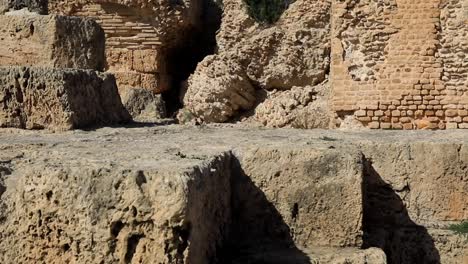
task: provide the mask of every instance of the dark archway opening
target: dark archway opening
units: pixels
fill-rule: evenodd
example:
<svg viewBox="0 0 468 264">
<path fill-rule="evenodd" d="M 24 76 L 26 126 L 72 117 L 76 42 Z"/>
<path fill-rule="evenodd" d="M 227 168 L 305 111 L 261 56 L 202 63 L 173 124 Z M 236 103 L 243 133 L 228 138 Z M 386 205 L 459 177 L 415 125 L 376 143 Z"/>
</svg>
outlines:
<svg viewBox="0 0 468 264">
<path fill-rule="evenodd" d="M 192 28 L 189 32 L 185 32 L 186 36 L 182 38 L 179 45 L 168 51 L 167 58 L 167 72 L 170 77 L 170 89 L 166 92 L 162 94 L 163 98 L 166 103 L 168 117 L 174 117 L 178 110 L 183 107 L 181 95 L 184 88 L 184 84 L 192 73 L 194 72 L 198 64 L 207 56 L 215 53 L 217 48 L 216 37 L 216 33 L 219 29 L 221 24 L 222 12 L 220 5 L 214 0 L 204 0 L 200 20 L 200 24 L 196 27 Z"/>
</svg>

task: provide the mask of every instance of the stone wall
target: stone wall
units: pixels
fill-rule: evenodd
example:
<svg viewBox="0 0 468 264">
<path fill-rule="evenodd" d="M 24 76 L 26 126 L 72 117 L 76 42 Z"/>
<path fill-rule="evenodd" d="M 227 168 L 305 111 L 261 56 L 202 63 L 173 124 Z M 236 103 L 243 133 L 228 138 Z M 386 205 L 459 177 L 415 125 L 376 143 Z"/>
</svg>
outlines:
<svg viewBox="0 0 468 264">
<path fill-rule="evenodd" d="M 49 12 L 76 16 L 93 17 L 102 27 L 106 34 L 106 44 L 107 70 L 115 74 L 120 93 L 125 95 L 129 88 L 144 88 L 159 93 L 169 89 L 170 77 L 165 66 L 165 57 L 184 35 L 184 33 L 196 25 L 200 10 L 200 1 L 188 1 L 177 3 L 165 0 L 160 0 L 155 2 L 147 1 L 119 1 L 115 0 L 97 1 L 86 0 L 74 1 L 50 0 L 49 5 Z"/>
<path fill-rule="evenodd" d="M 333 92 L 331 103 L 337 118 L 337 126 L 341 126 L 347 117 L 352 116 L 362 123 L 365 127 L 388 129 L 421 129 L 468 128 L 468 60 L 467 56 L 468 46 L 468 20 L 467 14 L 468 2 L 464 0 L 452 1 L 430 0 L 388 0 L 384 1 L 364 0 L 339 0 L 334 2 L 333 11 L 331 79 Z"/>
</svg>

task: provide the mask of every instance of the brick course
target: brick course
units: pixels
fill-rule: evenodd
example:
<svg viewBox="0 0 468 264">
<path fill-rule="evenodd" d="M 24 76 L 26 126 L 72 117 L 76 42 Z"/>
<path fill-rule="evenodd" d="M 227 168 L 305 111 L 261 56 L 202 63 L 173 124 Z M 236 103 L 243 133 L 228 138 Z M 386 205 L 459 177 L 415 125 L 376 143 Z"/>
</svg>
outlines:
<svg viewBox="0 0 468 264">
<path fill-rule="evenodd" d="M 331 80 L 333 89 L 332 98 L 332 108 L 336 112 L 338 127 L 342 118 L 347 115 L 352 115 L 364 125 L 371 128 L 400 129 L 440 129 L 457 127 L 462 128 L 468 107 L 468 37 L 468 17 L 462 15 L 468 8 L 468 1 L 414 0 L 394 0 L 376 1 L 368 0 L 359 2 L 343 0 L 334 2 L 332 14 L 332 47 Z M 359 22 L 354 24 L 357 17 Z"/>
<path fill-rule="evenodd" d="M 130 88 L 144 88 L 159 93 L 169 89 L 170 77 L 166 70 L 165 55 L 176 45 L 178 40 L 184 36 L 184 32 L 195 25 L 198 12 L 197 1 L 192 1 L 188 4 L 183 6 L 170 6 L 170 1 L 154 3 L 150 2 L 146 3 L 139 1 L 114 1 L 108 0 L 104 1 L 92 0 L 94 1 L 49 0 L 49 12 L 68 15 L 94 18 L 102 27 L 106 34 L 106 53 L 107 63 L 106 70 L 115 74 L 120 93 L 124 95 Z"/>
</svg>

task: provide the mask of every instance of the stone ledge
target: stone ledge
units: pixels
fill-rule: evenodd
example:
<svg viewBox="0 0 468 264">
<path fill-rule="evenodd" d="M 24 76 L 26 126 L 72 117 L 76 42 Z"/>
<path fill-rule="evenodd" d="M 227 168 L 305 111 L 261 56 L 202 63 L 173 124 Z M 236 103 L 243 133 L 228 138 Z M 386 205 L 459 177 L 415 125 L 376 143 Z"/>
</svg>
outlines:
<svg viewBox="0 0 468 264">
<path fill-rule="evenodd" d="M 74 17 L 56 16 L 45 16 L 29 14 L 27 15 L 4 15 L 0 16 L 0 23 L 2 27 L 0 34 L 2 41 L 0 48 L 0 66 L 43 66 L 61 68 L 71 68 L 103 70 L 105 62 L 105 57 L 104 53 L 105 41 L 104 31 L 96 22 L 91 19 Z"/>
<path fill-rule="evenodd" d="M 97 125 L 107 125 L 130 121 L 130 116 L 121 103 L 113 75 L 87 70 L 59 69 L 28 67 L 0 67 L 0 127 L 11 127 L 27 129 L 37 129 L 66 130 Z"/>
</svg>

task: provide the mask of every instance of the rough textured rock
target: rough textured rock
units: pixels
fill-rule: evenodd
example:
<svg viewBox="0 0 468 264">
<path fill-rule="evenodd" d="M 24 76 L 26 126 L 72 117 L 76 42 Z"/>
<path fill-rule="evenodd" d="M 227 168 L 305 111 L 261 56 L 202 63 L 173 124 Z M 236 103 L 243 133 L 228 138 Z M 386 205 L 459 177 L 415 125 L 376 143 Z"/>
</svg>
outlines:
<svg viewBox="0 0 468 264">
<path fill-rule="evenodd" d="M 320 247 L 311 249 L 305 249 L 303 253 L 299 253 L 295 250 L 280 248 L 269 248 L 265 251 L 258 250 L 259 245 L 256 250 L 252 248 L 252 252 L 248 252 L 241 255 L 237 256 L 231 261 L 226 263 L 234 264 L 253 263 L 282 264 L 288 263 L 299 264 L 387 264 L 385 253 L 381 249 L 373 248 L 362 250 L 355 248 L 324 248 Z"/>
<path fill-rule="evenodd" d="M 349 263 L 358 264 L 388 264 L 387 259 L 385 253 L 380 249 L 376 248 L 372 248 L 364 250 L 359 250 L 350 248 L 338 249 L 322 248 L 318 248 L 320 249 L 315 249 L 310 253 L 311 257 L 311 263 L 316 264 L 345 264 Z"/>
<path fill-rule="evenodd" d="M 160 93 L 170 88 L 172 75 L 169 71 L 170 56 L 200 24 L 201 10 L 203 1 L 197 0 L 178 1 L 164 0 L 151 1 L 147 0 L 55 0 L 49 0 L 49 7 L 50 13 L 72 16 L 89 17 L 95 19 L 102 27 L 106 34 L 106 70 L 115 74 L 120 93 L 124 95 L 130 88 L 142 88 Z"/>
<path fill-rule="evenodd" d="M 0 14 L 7 11 L 26 9 L 31 12 L 37 13 L 42 15 L 46 15 L 48 11 L 48 1 L 46 0 L 0 0 Z"/>
<path fill-rule="evenodd" d="M 329 21 L 330 3 L 326 1 L 295 1 L 283 15 L 277 25 L 265 27 L 255 22 L 248 14 L 242 1 L 223 1 L 223 18 L 220 30 L 217 37 L 219 47 L 218 54 L 209 57 L 199 64 L 196 71 L 190 78 L 187 92 L 184 101 L 185 108 L 206 122 L 223 122 L 231 119 L 243 111 L 253 109 L 260 100 L 252 96 L 252 89 L 279 90 L 290 90 L 293 86 L 303 87 L 320 83 L 326 79 L 329 63 L 330 42 L 329 33 Z M 235 83 L 234 87 L 224 84 L 225 80 L 243 80 Z M 205 81 L 201 81 L 213 76 L 215 84 Z M 229 67 L 235 68 L 235 71 L 221 70 Z M 210 109 L 221 109 L 214 112 Z"/>
<path fill-rule="evenodd" d="M 160 95 L 155 94 L 154 92 L 143 89 L 131 89 L 126 95 L 123 99 L 123 103 L 125 107 L 128 111 L 132 117 L 134 121 L 141 122 L 155 122 L 161 119 L 166 117 L 166 108 L 165 103 Z"/>
<path fill-rule="evenodd" d="M 207 57 L 198 67 L 198 73 L 190 78 L 188 84 L 188 90 L 185 94 L 184 98 L 184 102 L 186 109 L 196 116 L 201 118 L 204 122 L 224 122 L 237 113 L 251 109 L 254 105 L 256 101 L 255 90 L 248 77 L 242 69 L 242 65 L 236 63 L 232 63 L 219 59 L 218 55 Z M 193 88 L 198 86 L 199 89 Z"/>
<path fill-rule="evenodd" d="M 59 69 L 28 67 L 0 67 L 0 105 L 0 127 L 12 127 L 32 129 L 40 129 L 45 128 L 55 130 L 63 130 L 98 125 L 107 125 L 130 121 L 129 113 L 123 107 L 119 97 L 113 76 L 89 70 Z"/>
<path fill-rule="evenodd" d="M 0 259 L 2 263 L 66 263 L 70 262 L 91 263 L 206 263 L 213 255 L 215 247 L 220 237 L 221 228 L 229 215 L 228 199 L 229 195 L 229 159 L 227 155 L 211 158 L 205 162 L 193 160 L 171 169 L 158 166 L 150 156 L 140 157 L 139 162 L 121 163 L 115 153 L 119 148 L 112 148 L 105 151 L 111 159 L 102 159 L 96 164 L 90 156 L 88 161 L 71 159 L 59 152 L 45 159 L 36 159 L 30 163 L 23 163 L 17 158 L 2 154 L 0 159 L 4 162 L 10 162 L 11 174 L 7 175 L 7 182 L 15 181 L 14 185 L 7 184 L 7 190 L 2 197 L 2 207 L 9 209 L 1 212 L 3 223 L 0 246 Z M 30 152 L 23 155 L 34 157 L 38 149 L 33 147 Z M 20 214 L 13 213 L 19 210 L 24 212 Z M 190 233 L 190 246 L 187 240 Z M 210 212 L 204 211 L 209 208 Z"/>
<path fill-rule="evenodd" d="M 2 41 L 0 48 L 0 66 L 44 66 L 62 68 L 73 68 L 102 70 L 104 65 L 104 44 L 105 40 L 104 33 L 98 24 L 92 20 L 73 17 L 53 16 L 23 15 L 6 15 L 0 17 L 0 22 L 2 25 L 0 32 L 0 37 Z"/>
<path fill-rule="evenodd" d="M 328 85 L 317 86 L 295 87 L 288 91 L 276 91 L 268 92 L 267 98 L 256 107 L 254 111 L 253 120 L 262 124 L 268 127 L 282 127 L 307 128 L 328 127 L 332 118 L 327 101 L 329 88 Z"/>
<path fill-rule="evenodd" d="M 290 236 L 295 245 L 304 248 L 310 248 L 316 246 L 333 246 L 337 247 L 354 246 L 358 247 L 362 245 L 362 174 L 362 156 L 360 152 L 343 148 L 333 149 L 323 148 L 311 149 L 306 146 L 300 147 L 273 146 L 243 150 L 239 160 L 242 177 L 235 183 L 234 190 L 233 206 L 238 218 L 234 220 L 233 233 L 233 240 L 239 244 L 243 243 L 257 245 L 265 241 L 276 240 Z M 267 228 L 255 228 L 259 226 L 265 226 L 269 223 Z M 264 199 L 258 199 L 262 195 Z M 278 219 L 273 218 L 280 215 Z"/>
<path fill-rule="evenodd" d="M 0 133 L 0 257 L 1 263 L 62 263 L 66 262 L 107 263 L 250 263 L 345 263 L 362 264 L 399 263 L 444 263 L 455 264 L 464 263 L 468 255 L 468 240 L 445 228 L 465 217 L 467 209 L 445 195 L 449 189 L 452 196 L 457 197 L 466 193 L 465 155 L 452 156 L 468 143 L 466 133 L 455 131 L 446 133 L 422 132 L 407 134 L 391 131 L 354 133 L 350 132 L 230 128 L 226 126 L 194 128 L 178 126 L 137 128 L 105 128 L 94 131 L 70 131 L 63 134 L 4 129 Z M 404 172 L 409 164 L 420 163 L 413 174 Z M 254 246 L 245 248 L 245 235 L 251 235 Z M 349 245 L 349 248 L 317 247 L 315 243 L 323 245 Z M 402 174 L 410 187 L 400 189 Z M 433 186 L 421 190 L 418 186 Z M 245 227 L 254 226 L 247 233 Z M 383 154 L 389 148 L 389 157 Z M 437 174 L 444 169 L 447 173 Z"/>
<path fill-rule="evenodd" d="M 258 107 L 259 116 L 251 119 L 268 126 L 340 128 L 364 127 L 374 129 L 441 129 L 468 128 L 468 108 L 467 85 L 468 77 L 467 48 L 468 3 L 464 0 L 435 0 L 420 2 L 409 0 L 362 0 L 294 1 L 274 25 L 260 25 L 250 17 L 242 1 L 227 0 L 223 4 L 224 15 L 217 39 L 219 48 L 217 54 L 201 63 L 191 77 L 184 102 L 186 110 L 204 122 L 223 122 L 237 120 L 245 115 L 246 110 L 253 114 Z M 217 81 L 214 90 L 211 85 L 198 81 L 218 71 L 220 65 L 234 65 L 239 70 L 215 76 L 217 80 L 243 78 L 257 90 L 275 90 L 286 95 L 275 95 L 279 98 L 289 97 L 288 92 L 293 87 L 309 87 L 328 81 L 329 96 L 316 99 L 326 105 L 328 114 L 323 115 L 323 110 L 306 114 L 313 121 L 304 126 L 304 112 L 293 109 L 282 112 L 283 100 L 269 100 L 262 105 L 264 92 L 257 92 L 255 103 L 248 104 L 248 109 L 240 108 L 237 98 L 233 98 L 229 92 L 232 88 Z M 330 116 L 335 122 L 313 122 L 324 116 Z M 223 112 L 209 110 L 213 108 L 230 110 Z M 248 96 L 249 92 L 243 92 L 240 96 Z M 354 119 L 360 126 L 354 125 Z"/>
<path fill-rule="evenodd" d="M 436 230 L 448 222 L 458 223 L 468 219 L 468 186 L 467 169 L 464 164 L 468 159 L 468 150 L 464 144 L 444 143 L 429 143 L 425 142 L 411 144 L 385 143 L 378 146 L 374 144 L 363 144 L 363 150 L 367 159 L 372 163 L 367 165 L 365 186 L 367 191 L 365 195 L 364 204 L 365 216 L 364 221 L 368 245 L 387 249 L 387 257 L 391 263 L 456 263 L 467 253 L 468 249 L 460 239 L 447 236 L 449 232 L 445 230 Z M 436 254 L 433 248 L 439 248 L 439 252 L 443 250 L 445 254 Z"/>
</svg>

